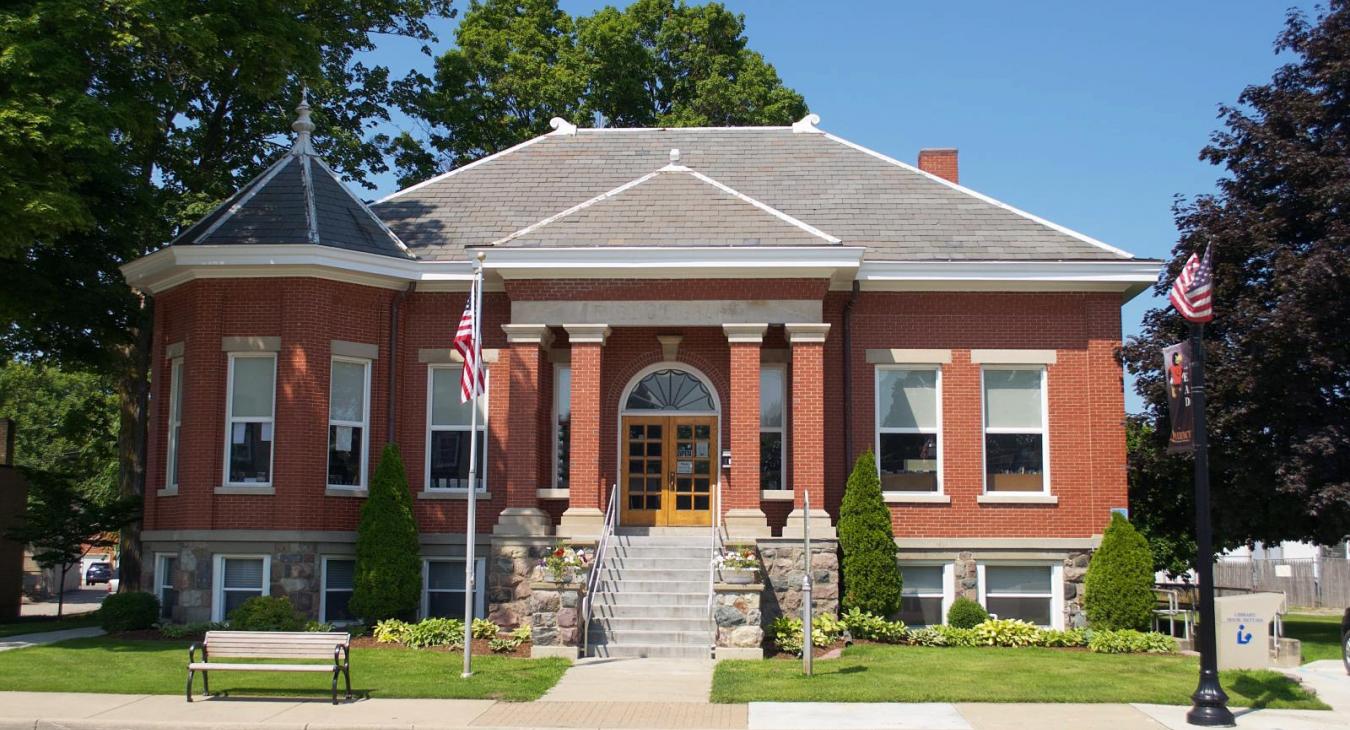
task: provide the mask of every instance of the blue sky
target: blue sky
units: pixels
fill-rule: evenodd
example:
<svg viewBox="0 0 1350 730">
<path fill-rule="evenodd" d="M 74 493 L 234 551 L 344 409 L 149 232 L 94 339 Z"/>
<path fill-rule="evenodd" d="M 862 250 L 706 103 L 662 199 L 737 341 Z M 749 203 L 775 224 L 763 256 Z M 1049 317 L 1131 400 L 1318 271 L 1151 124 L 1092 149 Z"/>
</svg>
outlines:
<svg viewBox="0 0 1350 730">
<path fill-rule="evenodd" d="M 959 147 L 961 182 L 968 187 L 1141 256 L 1167 258 L 1177 236 L 1170 211 L 1173 196 L 1210 192 L 1220 171 L 1198 160 L 1197 154 L 1217 125 L 1217 104 L 1234 101 L 1245 85 L 1266 82 L 1281 60 L 1271 46 L 1290 5 L 1312 14 L 1313 3 L 1248 0 L 1209 3 L 925 2 L 827 2 L 799 0 L 727 0 L 724 4 L 745 16 L 750 44 L 774 64 L 786 84 L 802 93 L 826 130 L 910 163 L 922 147 Z M 400 72 L 413 67 L 429 70 L 432 62 L 413 45 L 390 40 L 370 59 Z M 1143 312 L 1159 302 L 1145 293 L 1123 308 L 1125 336 L 1136 331 Z M 612 2 L 562 0 L 562 8 L 582 16 Z M 453 20 L 437 26 L 441 50 L 453 42 Z M 394 191 L 392 176 L 377 179 L 376 198 Z M 1127 407 L 1134 411 L 1139 402 L 1127 383 Z"/>
</svg>

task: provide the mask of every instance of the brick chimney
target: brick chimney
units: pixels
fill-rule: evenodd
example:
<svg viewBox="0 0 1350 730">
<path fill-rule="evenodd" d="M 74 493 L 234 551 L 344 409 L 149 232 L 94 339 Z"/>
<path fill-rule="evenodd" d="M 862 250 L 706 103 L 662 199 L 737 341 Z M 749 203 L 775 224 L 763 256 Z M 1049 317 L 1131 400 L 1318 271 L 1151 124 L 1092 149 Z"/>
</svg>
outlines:
<svg viewBox="0 0 1350 730">
<path fill-rule="evenodd" d="M 953 183 L 959 183 L 958 168 L 958 150 L 954 148 L 928 148 L 919 150 L 918 159 L 918 167 L 923 171 L 945 179 Z"/>
</svg>

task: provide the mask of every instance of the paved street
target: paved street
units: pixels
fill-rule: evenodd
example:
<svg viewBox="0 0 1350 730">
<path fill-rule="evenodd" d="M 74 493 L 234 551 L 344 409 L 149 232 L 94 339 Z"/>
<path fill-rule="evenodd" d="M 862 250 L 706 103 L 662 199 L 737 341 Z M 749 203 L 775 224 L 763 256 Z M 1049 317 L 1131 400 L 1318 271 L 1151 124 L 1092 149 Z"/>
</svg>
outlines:
<svg viewBox="0 0 1350 730">
<path fill-rule="evenodd" d="M 101 585 L 92 587 L 74 590 L 66 592 L 62 614 L 70 616 L 87 613 L 97 610 L 103 601 L 109 594 L 106 586 Z M 54 599 L 35 602 L 26 602 L 21 605 L 20 615 L 25 617 L 34 616 L 56 616 L 58 611 L 58 600 Z"/>
</svg>

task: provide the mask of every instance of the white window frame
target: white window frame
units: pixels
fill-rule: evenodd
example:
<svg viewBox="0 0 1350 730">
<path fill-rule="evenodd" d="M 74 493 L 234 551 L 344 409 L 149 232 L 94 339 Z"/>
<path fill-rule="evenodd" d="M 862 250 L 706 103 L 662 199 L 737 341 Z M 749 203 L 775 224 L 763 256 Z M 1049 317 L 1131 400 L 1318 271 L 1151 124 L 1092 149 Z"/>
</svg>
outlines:
<svg viewBox="0 0 1350 730">
<path fill-rule="evenodd" d="M 178 559 L 178 553 L 168 552 L 156 552 L 154 556 L 154 594 L 158 600 L 161 608 L 161 617 L 164 600 L 163 592 L 165 588 L 172 589 L 173 576 L 167 574 L 165 567 L 165 559 Z"/>
<path fill-rule="evenodd" d="M 1027 561 L 1022 562 L 1006 561 L 989 561 L 987 562 L 977 562 L 978 597 L 980 604 L 988 610 L 987 596 L 986 566 L 991 565 L 995 567 L 1042 567 L 1050 569 L 1050 628 L 1060 630 L 1065 629 L 1063 583 L 1063 562 Z M 995 597 L 1022 598 L 1046 598 L 1044 593 L 997 593 Z"/>
<path fill-rule="evenodd" d="M 328 565 L 331 560 L 355 562 L 356 555 L 321 555 L 320 598 L 319 618 L 320 622 L 342 624 L 355 623 L 355 621 L 344 620 L 333 622 L 329 621 L 327 615 L 328 571 Z"/>
<path fill-rule="evenodd" d="M 906 566 L 919 567 L 929 567 L 938 566 L 942 567 L 941 614 L 941 624 L 945 625 L 947 615 L 955 598 L 955 565 L 952 561 L 932 560 L 904 560 L 898 562 L 903 576 L 903 571 Z M 924 593 L 922 594 L 910 594 L 910 597 L 932 598 L 940 594 Z M 904 589 L 902 584 L 902 597 L 904 597 Z"/>
<path fill-rule="evenodd" d="M 788 450 L 789 420 L 787 368 L 786 364 L 773 363 L 769 364 L 760 363 L 760 370 L 776 370 L 780 372 L 780 381 L 783 385 L 783 390 L 781 394 L 782 406 L 782 424 L 777 427 L 766 427 L 761 424 L 759 428 L 759 433 L 779 433 L 781 438 L 780 457 L 780 472 L 782 483 L 778 490 L 766 490 L 761 483 L 760 487 L 761 491 L 787 492 L 792 491 L 788 481 Z M 762 375 L 759 385 L 763 385 Z"/>
<path fill-rule="evenodd" d="M 179 483 L 176 473 L 180 456 L 180 446 L 182 419 L 183 357 L 170 358 L 169 365 L 169 398 L 167 423 L 168 427 L 167 438 L 165 486 L 167 492 L 177 492 Z"/>
<path fill-rule="evenodd" d="M 361 429 L 361 460 L 358 483 L 354 485 L 343 485 L 325 484 L 329 490 L 340 490 L 361 491 L 367 488 L 369 456 L 369 428 L 371 405 L 370 400 L 371 392 L 372 360 L 347 356 L 333 355 L 330 360 L 329 416 L 326 427 L 328 443 L 328 447 L 325 453 L 325 483 L 328 478 L 328 460 L 332 452 L 332 427 L 337 426 L 357 427 Z M 364 366 L 363 400 L 362 407 L 362 421 L 336 420 L 332 418 L 332 375 L 334 362 L 342 362 Z"/>
<path fill-rule="evenodd" d="M 1051 473 L 1048 398 L 1048 370 L 1044 365 L 1012 364 L 1004 365 L 986 364 L 981 367 L 980 389 L 981 395 L 981 418 L 982 494 L 989 495 L 1013 496 L 1020 495 L 1051 495 Z M 988 434 L 1039 434 L 1042 438 L 1042 488 L 1041 492 L 991 491 L 989 487 L 989 475 L 987 467 L 987 438 Z M 1022 427 L 1016 428 L 988 427 L 987 422 L 987 390 L 985 382 L 985 373 L 992 370 L 1005 371 L 1011 370 L 1036 371 L 1040 373 L 1041 426 L 1039 430 Z"/>
<path fill-rule="evenodd" d="M 432 591 L 429 587 L 429 565 L 434 562 L 453 563 L 458 564 L 461 572 L 466 558 L 462 556 L 458 557 L 449 556 L 441 557 L 423 557 L 422 566 L 422 585 L 419 618 L 427 618 L 429 609 L 429 595 Z M 475 558 L 475 577 L 476 585 L 480 587 L 486 587 L 486 558 Z M 475 592 L 474 616 L 480 618 L 485 617 L 485 590 L 480 589 Z M 434 591 L 440 593 L 454 593 L 463 594 L 469 587 L 465 589 L 453 591 L 443 590 Z"/>
<path fill-rule="evenodd" d="M 432 487 L 430 474 L 432 435 L 434 431 L 469 431 L 469 426 L 434 426 L 432 422 L 434 399 L 434 373 L 439 370 L 450 370 L 457 371 L 462 375 L 463 364 L 435 364 L 428 366 L 426 383 L 424 461 L 424 491 L 436 493 L 453 493 L 468 494 L 468 488 L 452 487 Z M 484 434 L 482 451 L 477 454 L 476 477 L 481 486 L 477 490 L 478 495 L 488 493 L 487 471 L 489 444 L 487 424 L 490 413 L 490 401 L 491 375 L 490 368 L 484 368 L 484 391 L 478 398 L 483 401 L 483 416 L 477 427 Z"/>
<path fill-rule="evenodd" d="M 559 420 L 560 415 L 558 394 L 560 389 L 559 384 L 562 372 L 567 371 L 570 380 L 571 372 L 571 363 L 555 363 L 553 367 L 552 412 L 552 474 L 550 482 L 554 490 L 568 490 L 570 486 L 562 486 L 558 480 L 558 472 L 561 461 L 561 455 L 559 451 L 559 439 L 561 431 Z M 570 463 L 569 465 L 569 480 L 570 478 Z"/>
<path fill-rule="evenodd" d="M 224 444 L 223 483 L 227 486 L 262 487 L 272 487 L 275 475 L 274 471 L 276 435 L 275 423 L 278 359 L 276 352 L 231 352 L 228 358 L 226 402 L 226 422 Z M 267 482 L 235 482 L 230 480 L 232 434 L 235 423 L 265 423 L 271 425 L 272 435 L 268 469 L 269 478 Z M 240 358 L 270 358 L 273 366 L 272 381 L 271 414 L 268 418 L 256 417 L 234 417 L 232 413 L 235 363 Z"/>
<path fill-rule="evenodd" d="M 934 434 L 937 451 L 937 467 L 936 471 L 937 487 L 935 492 L 921 491 L 885 490 L 891 494 L 944 495 L 944 468 L 945 456 L 943 432 L 944 421 L 943 404 L 943 378 L 942 367 L 938 364 L 902 364 L 900 365 L 876 365 L 874 371 L 874 451 L 876 455 L 877 477 L 881 479 L 881 437 L 884 433 L 905 434 Z M 881 384 L 882 374 L 887 371 L 922 371 L 935 373 L 935 393 L 936 425 L 933 429 L 882 426 Z"/>
<path fill-rule="evenodd" d="M 224 564 L 225 560 L 256 560 L 261 559 L 263 563 L 262 574 L 263 583 L 260 595 L 265 596 L 270 595 L 270 573 L 271 556 L 267 554 L 217 554 L 213 556 L 212 595 L 211 613 L 213 622 L 225 621 L 224 610 Z"/>
</svg>

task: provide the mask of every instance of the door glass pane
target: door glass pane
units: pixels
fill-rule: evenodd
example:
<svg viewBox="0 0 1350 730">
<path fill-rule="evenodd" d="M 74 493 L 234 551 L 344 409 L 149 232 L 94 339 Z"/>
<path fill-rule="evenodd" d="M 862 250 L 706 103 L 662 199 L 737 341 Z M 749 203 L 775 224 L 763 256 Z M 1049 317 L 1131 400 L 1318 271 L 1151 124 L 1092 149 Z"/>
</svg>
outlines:
<svg viewBox="0 0 1350 730">
<path fill-rule="evenodd" d="M 986 566 L 986 593 L 1043 593 L 1048 595 L 1051 591 L 1051 581 L 1052 569 L 1048 566 Z"/>
<path fill-rule="evenodd" d="M 984 371 L 985 400 L 986 408 L 986 426 L 992 428 L 1021 428 L 1040 429 L 1042 425 L 1042 401 L 1041 396 L 1042 370 L 1000 370 L 990 369 Z"/>
<path fill-rule="evenodd" d="M 360 422 L 364 420 L 364 404 L 366 364 L 334 359 L 332 364 L 330 391 L 330 420 Z"/>
<path fill-rule="evenodd" d="M 774 428 L 779 428 L 783 426 L 784 394 L 784 369 L 775 368 L 760 368 L 760 411 L 761 427 Z"/>
<path fill-rule="evenodd" d="M 231 415 L 236 418 L 271 418 L 274 387 L 274 357 L 234 357 L 234 364 L 231 409 Z"/>
<path fill-rule="evenodd" d="M 937 374 L 935 370 L 896 370 L 888 369 L 878 371 L 880 426 L 888 428 L 906 428 L 937 429 Z"/>
</svg>

